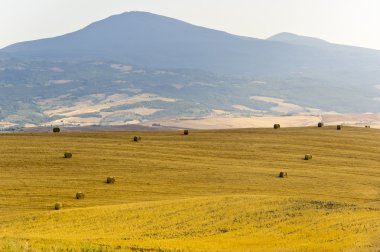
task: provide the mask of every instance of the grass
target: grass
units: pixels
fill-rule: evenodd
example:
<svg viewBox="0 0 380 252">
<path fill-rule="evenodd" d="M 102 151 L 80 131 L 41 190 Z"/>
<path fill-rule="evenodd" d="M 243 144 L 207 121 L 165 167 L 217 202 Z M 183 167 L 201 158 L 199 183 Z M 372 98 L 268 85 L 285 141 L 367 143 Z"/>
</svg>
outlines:
<svg viewBox="0 0 380 252">
<path fill-rule="evenodd" d="M 300 251 L 376 251 L 380 249 L 380 245 L 376 238 L 380 237 L 380 172 L 379 165 L 380 131 L 375 129 L 354 128 L 346 127 L 340 132 L 335 127 L 309 128 L 254 129 L 206 131 L 193 131 L 186 137 L 179 131 L 157 132 L 117 132 L 12 134 L 0 135 L 0 251 L 227 251 L 275 251 L 279 250 Z M 110 175 L 115 176 L 117 180 L 112 186 L 103 180 Z M 83 191 L 86 195 L 85 200 L 75 200 L 76 191 Z M 140 135 L 145 140 L 137 143 L 130 141 L 134 135 Z M 73 152 L 73 159 L 64 159 L 61 154 L 67 151 Z M 59 212 L 54 210 L 54 202 L 62 202 L 64 206 Z M 289 176 L 285 179 L 277 178 L 280 171 L 286 171 Z M 313 155 L 313 160 L 303 161 L 305 152 Z"/>
</svg>

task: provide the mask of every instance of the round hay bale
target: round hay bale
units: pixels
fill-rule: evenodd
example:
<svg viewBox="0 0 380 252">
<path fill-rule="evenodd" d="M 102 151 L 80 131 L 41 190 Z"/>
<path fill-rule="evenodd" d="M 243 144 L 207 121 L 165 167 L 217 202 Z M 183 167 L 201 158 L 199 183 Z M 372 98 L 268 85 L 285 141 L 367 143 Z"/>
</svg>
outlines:
<svg viewBox="0 0 380 252">
<path fill-rule="evenodd" d="M 76 199 L 84 199 L 85 198 L 85 194 L 82 192 L 77 192 L 76 195 Z"/>
<path fill-rule="evenodd" d="M 72 158 L 72 153 L 66 152 L 64 154 L 64 158 Z"/>
<path fill-rule="evenodd" d="M 370 128 L 370 125 L 366 125 L 365 128 Z"/>
<path fill-rule="evenodd" d="M 188 129 L 184 130 L 184 134 L 183 132 L 184 135 L 189 135 L 189 130 Z"/>
<path fill-rule="evenodd" d="M 318 125 L 318 127 L 323 127 L 324 125 L 324 123 L 323 122 L 319 122 Z"/>
<path fill-rule="evenodd" d="M 287 172 L 280 171 L 282 172 L 279 173 L 279 177 L 282 178 L 286 178 L 287 176 Z"/>
<path fill-rule="evenodd" d="M 138 142 L 141 141 L 141 137 L 139 136 L 134 136 L 133 139 L 134 142 Z"/>
<path fill-rule="evenodd" d="M 60 128 L 58 127 L 54 127 L 53 130 L 54 133 L 59 133 L 60 132 Z"/>
<path fill-rule="evenodd" d="M 60 210 L 63 206 L 64 205 L 60 202 L 58 202 L 54 204 L 54 209 L 56 210 Z"/>
<path fill-rule="evenodd" d="M 337 125 L 337 130 L 341 130 L 342 129 L 342 125 Z"/>
<path fill-rule="evenodd" d="M 107 177 L 106 181 L 108 184 L 112 184 L 115 183 L 115 177 Z"/>
<path fill-rule="evenodd" d="M 273 128 L 275 129 L 279 129 L 280 128 L 280 124 L 274 124 Z"/>
<path fill-rule="evenodd" d="M 304 158 L 304 160 L 308 160 L 312 159 L 312 155 L 310 154 L 306 154 Z"/>
</svg>

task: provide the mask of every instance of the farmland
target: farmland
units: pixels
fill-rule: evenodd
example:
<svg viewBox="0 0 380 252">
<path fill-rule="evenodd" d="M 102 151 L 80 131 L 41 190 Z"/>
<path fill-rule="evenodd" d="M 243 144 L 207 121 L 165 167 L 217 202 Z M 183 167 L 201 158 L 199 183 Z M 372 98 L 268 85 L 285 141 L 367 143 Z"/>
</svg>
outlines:
<svg viewBox="0 0 380 252">
<path fill-rule="evenodd" d="M 206 130 L 192 131 L 186 136 L 179 131 L 36 133 L 0 134 L 0 251 L 232 251 L 273 250 L 376 251 L 380 249 L 380 177 L 380 131 L 376 129 L 345 127 L 340 131 L 333 126 L 320 128 L 315 127 L 268 129 Z M 105 183 L 107 176 L 114 176 L 117 181 L 113 184 Z M 79 200 L 74 197 L 78 191 L 85 193 L 86 198 Z M 53 209 L 56 202 L 62 202 L 63 208 L 58 211 Z M 279 171 L 287 172 L 288 178 L 278 178 Z M 65 151 L 73 154 L 71 159 L 63 158 Z M 304 154 L 313 154 L 312 160 L 304 160 Z M 135 136 L 141 136 L 141 141 L 135 142 L 131 139 Z"/>
</svg>

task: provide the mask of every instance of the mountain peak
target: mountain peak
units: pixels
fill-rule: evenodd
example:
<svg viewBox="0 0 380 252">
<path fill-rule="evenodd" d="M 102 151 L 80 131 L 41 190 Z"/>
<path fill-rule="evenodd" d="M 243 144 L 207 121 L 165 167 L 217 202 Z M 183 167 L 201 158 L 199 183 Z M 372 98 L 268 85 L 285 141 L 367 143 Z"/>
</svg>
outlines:
<svg viewBox="0 0 380 252">
<path fill-rule="evenodd" d="M 122 13 L 113 15 L 108 17 L 108 18 L 101 20 L 97 21 L 100 22 L 111 19 L 126 18 L 141 18 L 148 19 L 146 18 L 157 19 L 174 20 L 176 19 L 149 12 L 141 11 L 128 11 Z M 179 21 L 178 19 L 177 21 Z"/>
<path fill-rule="evenodd" d="M 297 45 L 312 46 L 325 46 L 329 44 L 331 44 L 330 43 L 324 40 L 316 38 L 306 36 L 302 36 L 295 34 L 286 32 L 282 32 L 267 38 L 267 40 L 272 41 L 282 42 L 285 43 Z"/>
</svg>

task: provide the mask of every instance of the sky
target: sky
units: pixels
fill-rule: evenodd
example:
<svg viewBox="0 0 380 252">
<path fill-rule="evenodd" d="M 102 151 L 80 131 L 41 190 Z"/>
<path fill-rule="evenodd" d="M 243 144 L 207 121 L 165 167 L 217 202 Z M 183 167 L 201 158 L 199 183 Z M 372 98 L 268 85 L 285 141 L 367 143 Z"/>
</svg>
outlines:
<svg viewBox="0 0 380 252">
<path fill-rule="evenodd" d="M 265 39 L 280 32 L 289 32 L 301 35 L 316 37 L 335 43 L 380 49 L 380 0 L 0 0 L 0 48 L 16 42 L 56 36 L 80 29 L 93 22 L 110 16 L 128 11 L 146 11 L 179 19 L 194 24 L 210 28 L 226 31 L 233 34 Z"/>
</svg>

